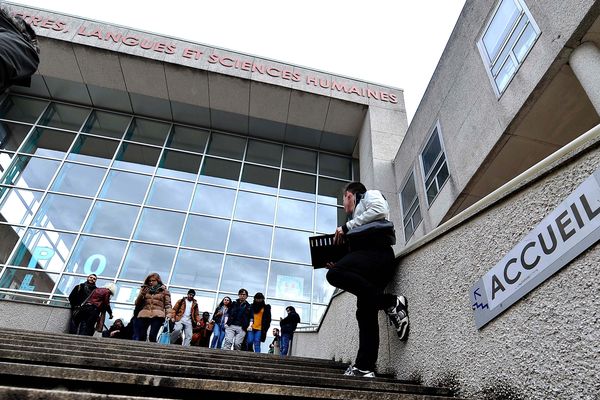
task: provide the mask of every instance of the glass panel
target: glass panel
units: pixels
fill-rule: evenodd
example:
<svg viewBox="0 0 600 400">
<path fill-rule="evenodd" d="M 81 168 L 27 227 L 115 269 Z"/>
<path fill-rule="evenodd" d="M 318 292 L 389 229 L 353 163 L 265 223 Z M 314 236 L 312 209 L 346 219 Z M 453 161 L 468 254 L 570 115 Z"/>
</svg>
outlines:
<svg viewBox="0 0 600 400">
<path fill-rule="evenodd" d="M 127 253 L 124 264 L 119 276 L 121 278 L 142 281 L 151 273 L 158 273 L 166 281 L 170 271 L 175 254 L 175 249 L 167 247 L 138 243 L 132 243 Z"/>
<path fill-rule="evenodd" d="M 209 133 L 204 130 L 196 129 L 175 125 L 169 138 L 166 145 L 168 147 L 201 153 L 204 152 Z"/>
<path fill-rule="evenodd" d="M 433 184 L 430 185 L 432 186 L 427 187 L 427 195 L 428 205 L 429 203 L 430 205 L 437 195 L 438 191 L 437 185 L 436 184 L 434 180 Z"/>
<path fill-rule="evenodd" d="M 63 275 L 57 287 L 55 294 L 65 296 L 69 295 L 73 288 L 77 285 L 86 281 L 86 276 L 73 276 Z M 103 279 L 99 279 L 95 282 L 97 287 L 103 287 L 107 284 L 113 282 L 108 280 Z"/>
<path fill-rule="evenodd" d="M 51 190 L 60 192 L 88 196 L 94 196 L 98 189 L 107 169 L 71 163 L 64 163 L 52 185 Z"/>
<path fill-rule="evenodd" d="M 497 86 L 498 92 L 502 93 L 510 81 L 516 71 L 516 67 L 512 59 L 513 58 L 508 57 L 506 61 L 495 80 Z"/>
<path fill-rule="evenodd" d="M 414 201 L 417 196 L 415 182 L 414 178 L 414 174 L 411 173 L 411 175 L 408 179 L 401 193 L 401 198 L 402 208 L 405 214 L 407 213 Z"/>
<path fill-rule="evenodd" d="M 230 238 L 228 246 L 228 251 L 234 253 L 263 257 L 268 257 L 270 250 L 272 231 L 271 227 L 239 222 L 233 222 Z"/>
<path fill-rule="evenodd" d="M 241 167 L 241 163 L 230 161 L 206 157 L 204 161 L 199 179 L 200 182 L 210 183 L 222 185 L 230 187 L 237 187 Z"/>
<path fill-rule="evenodd" d="M 227 220 L 198 216 L 190 215 L 188 219 L 182 241 L 182 245 L 185 246 L 211 250 L 224 250 L 227 238 L 229 226 L 229 221 Z"/>
<path fill-rule="evenodd" d="M 133 304 L 141 288 L 141 283 L 120 282 L 120 281 L 116 283 L 117 289 L 117 293 L 114 299 L 115 302 L 119 302 Z M 131 318 L 133 310 L 133 308 L 131 308 L 128 318 Z M 112 314 L 115 314 L 114 310 Z"/>
<path fill-rule="evenodd" d="M 220 290 L 224 291 L 237 293 L 240 288 L 245 288 L 248 292 L 253 294 L 257 292 L 265 293 L 265 285 L 267 277 L 268 261 L 234 256 L 227 256 L 225 260 Z"/>
<path fill-rule="evenodd" d="M 415 228 L 410 220 L 409 220 L 404 228 L 405 241 L 408 241 L 412 236 L 415 230 Z"/>
<path fill-rule="evenodd" d="M 285 171 L 282 170 L 280 195 L 285 196 L 312 201 L 315 201 L 316 181 L 316 176 L 308 175 Z"/>
<path fill-rule="evenodd" d="M 0 288 L 16 289 L 22 291 L 32 291 L 46 293 L 50 293 L 54 287 L 55 283 L 58 279 L 59 275 L 33 269 L 21 269 L 7 268 L 4 273 L 0 282 Z"/>
<path fill-rule="evenodd" d="M 152 173 L 154 170 L 160 155 L 160 149 L 156 148 L 128 143 L 122 143 L 113 165 L 113 167 L 127 169 L 141 172 Z"/>
<path fill-rule="evenodd" d="M 416 207 L 415 211 L 412 218 L 412 223 L 414 228 L 416 228 L 422 220 L 421 212 L 420 211 L 420 207 Z"/>
<path fill-rule="evenodd" d="M 327 306 L 313 305 L 312 307 L 311 318 L 311 322 L 309 322 L 313 325 L 318 325 L 327 308 Z"/>
<path fill-rule="evenodd" d="M 323 203 L 334 205 L 343 205 L 343 191 L 348 182 L 336 180 L 325 178 L 319 178 L 318 202 Z"/>
<path fill-rule="evenodd" d="M 35 219 L 33 220 L 32 225 L 42 227 L 78 231 L 81 225 L 91 204 L 91 200 L 61 195 L 52 194 L 48 194 L 36 215 Z"/>
<path fill-rule="evenodd" d="M 196 185 L 196 191 L 191 210 L 193 212 L 209 214 L 217 216 L 230 217 L 232 212 L 233 206 L 235 199 L 235 190 L 203 185 Z"/>
<path fill-rule="evenodd" d="M 203 288 L 205 289 L 216 290 L 218 286 L 218 282 L 221 270 L 223 255 L 219 254 L 203 252 L 181 249 L 178 254 L 172 278 L 170 284 L 186 287 Z"/>
<path fill-rule="evenodd" d="M 144 208 L 133 239 L 176 245 L 179 241 L 179 239 L 186 214 L 153 209 Z"/>
<path fill-rule="evenodd" d="M 34 229 L 28 229 L 23 238 L 10 264 L 35 269 L 42 269 L 61 273 L 75 241 L 77 235 L 64 233 Z"/>
<path fill-rule="evenodd" d="M 312 234 L 312 233 L 289 230 L 289 229 L 276 228 L 275 232 L 273 250 L 273 258 L 281 260 L 299 262 L 309 264 L 311 263 L 310 250 L 308 243 L 308 239 Z"/>
<path fill-rule="evenodd" d="M 169 131 L 170 125 L 164 123 L 138 118 L 134 118 L 125 136 L 125 140 L 130 140 L 145 143 L 161 146 L 165 143 L 165 140 Z"/>
<path fill-rule="evenodd" d="M 196 294 L 195 299 L 197 302 L 200 313 L 207 311 L 212 315 L 212 313 L 216 307 L 215 302 L 215 294 L 213 293 L 196 290 Z M 187 297 L 187 292 L 190 287 L 186 285 L 184 289 L 176 288 L 169 288 L 171 294 L 172 304 L 174 306 L 176 302 L 180 299 Z"/>
<path fill-rule="evenodd" d="M 0 106 L 0 118 L 17 121 L 35 123 L 46 106 L 49 102 L 40 100 L 14 96 L 9 96 Z"/>
<path fill-rule="evenodd" d="M 345 212 L 342 208 L 324 205 L 317 205 L 317 232 L 328 233 L 333 233 L 337 227 L 342 225 L 346 220 L 346 216 Z"/>
<path fill-rule="evenodd" d="M 284 150 L 283 164 L 283 168 L 293 169 L 296 170 L 313 173 L 316 173 L 317 159 L 317 153 L 313 151 L 307 150 L 291 147 L 286 146 Z"/>
<path fill-rule="evenodd" d="M 36 128 L 24 144 L 21 152 L 56 158 L 63 158 L 69 148 L 75 137 L 75 134 L 50 129 Z"/>
<path fill-rule="evenodd" d="M 269 279 L 268 296 L 283 299 L 303 301 L 310 301 L 312 285 L 312 267 L 276 262 L 272 262 L 270 272 Z"/>
<path fill-rule="evenodd" d="M 282 146 L 277 144 L 259 141 L 250 139 L 248 142 L 247 152 L 245 160 L 247 161 L 274 166 L 279 168 L 281 164 Z"/>
<path fill-rule="evenodd" d="M 11 151 L 16 151 L 23 141 L 31 128 L 31 126 L 5 122 L 0 122 L 0 149 L 5 149 Z"/>
<path fill-rule="evenodd" d="M 529 24 L 520 38 L 516 44 L 514 48 L 514 53 L 518 61 L 522 62 L 533 44 L 537 36 L 536 32 L 531 24 Z"/>
<path fill-rule="evenodd" d="M 239 191 L 238 195 L 238 199 L 236 203 L 235 218 L 250 221 L 272 224 L 274 220 L 275 212 L 276 198 L 272 196 Z"/>
<path fill-rule="evenodd" d="M 0 187 L 0 193 L 2 193 L 0 204 L 0 216 L 6 221 L 12 224 L 28 224 L 39 207 L 43 193 L 19 189 L 8 189 L 4 187 Z"/>
<path fill-rule="evenodd" d="M 132 117 L 99 111 L 93 111 L 90 117 L 81 131 L 104 136 L 116 138 L 120 139 L 123 135 Z"/>
<path fill-rule="evenodd" d="M 98 197 L 114 200 L 124 201 L 134 203 L 141 204 L 143 200 L 151 178 L 148 176 L 113 170 L 109 172 L 101 191 Z"/>
<path fill-rule="evenodd" d="M 279 324 L 280 318 L 284 318 L 287 316 L 286 307 L 293 306 L 300 317 L 301 323 L 306 325 L 308 323 L 310 314 L 310 304 L 299 303 L 297 302 L 288 301 L 268 300 L 272 308 L 272 317 L 273 323 L 271 328 L 280 328 Z"/>
<path fill-rule="evenodd" d="M 199 170 L 202 157 L 197 155 L 175 151 L 165 150 L 161 158 L 157 172 L 158 175 L 160 175 L 189 180 L 195 180 Z"/>
<path fill-rule="evenodd" d="M 240 160 L 243 158 L 246 142 L 245 138 L 216 133 L 212 133 L 207 150 L 207 154 L 230 158 Z"/>
<path fill-rule="evenodd" d="M 134 305 L 129 305 L 113 304 L 111 306 L 113 314 L 113 319 L 110 319 L 108 315 L 106 317 L 104 323 L 106 327 L 112 327 L 116 319 L 121 319 L 124 325 L 127 326 L 130 322 L 133 315 Z M 117 282 L 117 294 L 116 298 L 119 299 L 119 291 L 121 288 Z M 112 297 L 111 297 L 111 301 L 119 301 Z M 128 295 L 126 293 L 125 295 L 121 295 L 121 297 Z M 139 287 L 136 289 L 139 290 Z"/>
<path fill-rule="evenodd" d="M 324 175 L 350 180 L 352 177 L 352 164 L 350 158 L 344 157 L 321 153 L 319 160 L 319 174 Z"/>
<path fill-rule="evenodd" d="M 313 302 L 320 303 L 329 303 L 330 299 L 334 292 L 335 288 L 329 284 L 326 278 L 326 275 L 328 271 L 327 269 L 314 269 L 314 277 L 313 298 Z"/>
<path fill-rule="evenodd" d="M 288 227 L 313 231 L 314 230 L 315 208 L 315 204 L 307 202 L 289 199 L 281 198 L 280 197 L 278 205 L 277 220 L 277 225 L 280 225 Z"/>
<path fill-rule="evenodd" d="M 444 163 L 437 174 L 437 179 L 438 187 L 441 188 L 448 178 L 449 174 L 448 170 L 447 163 Z"/>
<path fill-rule="evenodd" d="M 277 194 L 277 189 L 279 177 L 279 169 L 276 169 L 245 164 L 242 175 L 240 186 L 240 188 L 264 192 L 272 194 Z"/>
<path fill-rule="evenodd" d="M 520 20 L 518 25 L 513 32 L 509 40 L 503 49 L 502 52 L 495 63 L 492 69 L 492 75 L 496 76 L 498 71 L 503 64 L 505 59 L 509 56 L 509 52 L 512 51 L 515 42 L 523 30 L 528 20 L 524 15 Z"/>
<path fill-rule="evenodd" d="M 14 247 L 17 243 L 20 237 L 23 236 L 24 228 L 15 227 L 5 224 L 0 224 L 0 238 L 3 238 L 0 242 L 0 264 L 4 264 L 7 262 L 8 258 Z"/>
<path fill-rule="evenodd" d="M 118 141 L 100 139 L 85 135 L 80 135 L 77 139 L 67 158 L 71 160 L 100 165 L 104 166 L 108 166 L 110 163 L 118 146 Z"/>
<path fill-rule="evenodd" d="M 27 188 L 46 189 L 60 164 L 60 161 L 49 160 L 25 156 L 17 156 L 15 162 L 10 169 L 5 175 L 3 181 L 4 184 L 12 185 Z"/>
<path fill-rule="evenodd" d="M 487 51 L 490 61 L 493 61 L 495 57 L 498 53 L 505 39 L 514 25 L 520 13 L 514 0 L 503 0 L 492 20 L 482 40 Z"/>
<path fill-rule="evenodd" d="M 0 153 L 0 175 L 5 174 L 3 173 L 7 170 L 11 163 L 14 155 L 13 153 L 1 152 Z"/>
<path fill-rule="evenodd" d="M 86 108 L 81 108 L 63 104 L 51 103 L 38 123 L 42 125 L 64 129 L 78 131 L 81 127 L 84 121 L 89 114 L 90 110 Z"/>
<path fill-rule="evenodd" d="M 114 277 L 116 274 L 127 244 L 125 241 L 87 236 L 81 236 L 78 241 L 74 249 L 71 257 L 67 265 L 66 271 L 76 273 L 88 275 L 94 273 L 99 276 Z"/>
<path fill-rule="evenodd" d="M 427 144 L 424 149 L 421 155 L 425 176 L 428 176 L 431 172 L 434 163 L 437 159 L 442 150 L 437 128 L 435 128 L 433 133 Z"/>
<path fill-rule="evenodd" d="M 116 237 L 129 238 L 139 211 L 139 207 L 101 201 L 96 201 L 85 225 L 83 231 L 85 232 Z"/>
<path fill-rule="evenodd" d="M 189 182 L 185 182 L 169 179 L 155 177 L 146 203 L 149 205 L 180 210 L 187 210 L 193 192 L 194 184 Z"/>
</svg>

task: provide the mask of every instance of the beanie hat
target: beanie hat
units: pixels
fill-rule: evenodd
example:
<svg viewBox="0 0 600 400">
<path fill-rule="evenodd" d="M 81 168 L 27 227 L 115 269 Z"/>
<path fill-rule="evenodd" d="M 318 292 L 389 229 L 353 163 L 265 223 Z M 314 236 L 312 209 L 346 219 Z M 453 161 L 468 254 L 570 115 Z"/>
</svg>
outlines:
<svg viewBox="0 0 600 400">
<path fill-rule="evenodd" d="M 108 284 L 104 287 L 106 288 L 110 291 L 113 296 L 116 295 L 116 289 L 117 289 L 115 284 L 113 283 L 109 283 L 111 284 Z"/>
</svg>

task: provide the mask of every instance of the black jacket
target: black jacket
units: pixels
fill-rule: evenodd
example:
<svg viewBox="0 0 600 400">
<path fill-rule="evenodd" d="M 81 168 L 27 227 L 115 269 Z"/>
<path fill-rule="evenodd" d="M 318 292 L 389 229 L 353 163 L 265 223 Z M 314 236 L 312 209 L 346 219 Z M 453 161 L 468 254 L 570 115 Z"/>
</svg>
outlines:
<svg viewBox="0 0 600 400">
<path fill-rule="evenodd" d="M 241 326 L 244 331 L 246 331 L 248 327 L 251 317 L 251 308 L 250 304 L 245 300 L 242 304 L 238 298 L 237 300 L 233 302 L 231 307 L 229 311 L 228 318 L 226 325 L 230 326 L 231 325 Z"/>
<path fill-rule="evenodd" d="M 271 311 L 271 307 L 269 304 L 265 304 L 264 307 L 264 311 L 262 315 L 261 324 L 261 342 L 265 342 L 271 324 L 272 318 Z"/>
<path fill-rule="evenodd" d="M 281 333 L 292 334 L 293 334 L 297 327 L 297 326 L 300 322 L 300 318 L 298 314 L 293 311 L 289 313 L 287 317 L 280 321 Z"/>
<path fill-rule="evenodd" d="M 83 302 L 92 292 L 96 287 L 94 284 L 90 285 L 85 282 L 75 286 L 72 290 L 69 296 L 69 301 L 72 309 L 80 306 Z"/>
<path fill-rule="evenodd" d="M 36 71 L 39 64 L 39 60 L 36 34 L 31 27 L 18 17 L 12 17 L 4 10 L 0 10 L 0 93 L 13 84 L 29 86 L 31 77 Z"/>
</svg>

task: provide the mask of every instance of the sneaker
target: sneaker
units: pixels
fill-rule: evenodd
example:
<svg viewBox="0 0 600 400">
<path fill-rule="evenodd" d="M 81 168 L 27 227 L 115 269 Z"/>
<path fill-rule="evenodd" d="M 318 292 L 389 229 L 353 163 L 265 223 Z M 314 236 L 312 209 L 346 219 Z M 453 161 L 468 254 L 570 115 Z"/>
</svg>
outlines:
<svg viewBox="0 0 600 400">
<path fill-rule="evenodd" d="M 347 368 L 347 369 L 344 374 L 346 376 L 353 376 L 371 378 L 375 378 L 375 373 L 372 371 L 365 370 L 361 370 L 351 365 Z"/>
<path fill-rule="evenodd" d="M 386 312 L 390 320 L 390 324 L 394 326 L 401 341 L 407 340 L 409 328 L 409 321 L 407 305 L 407 299 L 403 296 L 397 296 L 395 305 L 387 309 Z"/>
</svg>

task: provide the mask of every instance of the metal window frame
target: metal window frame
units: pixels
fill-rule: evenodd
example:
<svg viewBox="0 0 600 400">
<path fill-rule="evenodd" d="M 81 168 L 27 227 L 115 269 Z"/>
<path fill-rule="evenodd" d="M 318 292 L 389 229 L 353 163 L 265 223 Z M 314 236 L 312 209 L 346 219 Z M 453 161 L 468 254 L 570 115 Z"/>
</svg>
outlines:
<svg viewBox="0 0 600 400">
<path fill-rule="evenodd" d="M 419 192 L 417 188 L 416 172 L 416 168 L 413 166 L 410 173 L 404 181 L 401 187 L 402 187 L 399 193 L 399 200 L 401 213 L 402 217 L 403 227 L 403 231 L 405 238 L 405 244 L 413 236 L 416 229 L 423 221 L 422 214 L 421 216 L 421 220 L 417 226 L 413 226 L 413 233 L 407 238 L 405 232 L 406 226 L 404 222 L 407 216 L 408 216 L 411 224 L 413 223 L 413 217 L 417 210 L 420 209 L 420 205 Z M 413 208 L 415 201 L 417 205 L 409 216 L 405 215 L 405 211 L 403 205 L 402 197 L 402 193 L 406 187 L 409 182 L 412 177 L 415 188 L 415 198 L 411 201 L 410 206 L 407 211 Z"/>
<path fill-rule="evenodd" d="M 443 166 L 443 162 L 438 169 L 432 168 L 433 169 L 426 175 L 423 159 L 423 153 L 427 145 L 435 133 L 437 132 L 438 139 L 440 143 L 441 152 L 436 157 L 432 165 L 435 166 L 443 154 L 448 171 L 448 178 L 451 176 L 450 169 L 448 162 L 448 159 L 442 134 L 441 126 L 439 118 L 430 130 L 430 132 L 419 153 L 419 158 L 422 177 L 422 183 L 428 207 L 430 208 L 437 198 L 448 179 L 440 186 L 437 181 L 437 175 Z M 434 176 L 433 182 L 437 185 L 437 192 L 433 199 L 429 202 L 427 195 L 427 180 L 430 176 Z"/>
</svg>

